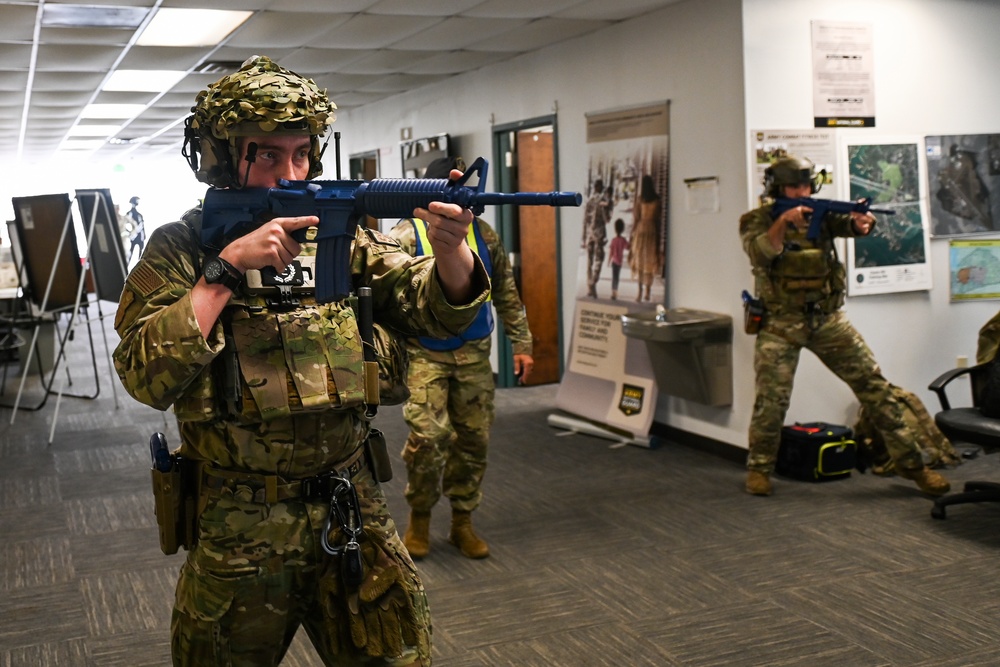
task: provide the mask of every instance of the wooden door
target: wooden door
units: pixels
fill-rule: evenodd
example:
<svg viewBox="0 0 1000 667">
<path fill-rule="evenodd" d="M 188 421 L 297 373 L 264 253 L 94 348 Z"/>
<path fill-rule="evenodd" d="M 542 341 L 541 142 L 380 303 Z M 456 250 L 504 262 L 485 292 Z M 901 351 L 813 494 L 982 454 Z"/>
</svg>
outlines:
<svg viewBox="0 0 1000 667">
<path fill-rule="evenodd" d="M 558 234 L 555 208 L 547 206 L 525 206 L 518 209 L 519 268 L 520 272 L 519 290 L 527 313 L 529 326 L 533 336 L 533 351 L 534 367 L 528 385 L 554 383 L 560 381 L 560 357 L 558 273 Z M 551 127 L 518 131 L 516 142 L 516 190 L 527 192 L 547 192 L 555 190 L 555 166 L 553 134 Z"/>
</svg>

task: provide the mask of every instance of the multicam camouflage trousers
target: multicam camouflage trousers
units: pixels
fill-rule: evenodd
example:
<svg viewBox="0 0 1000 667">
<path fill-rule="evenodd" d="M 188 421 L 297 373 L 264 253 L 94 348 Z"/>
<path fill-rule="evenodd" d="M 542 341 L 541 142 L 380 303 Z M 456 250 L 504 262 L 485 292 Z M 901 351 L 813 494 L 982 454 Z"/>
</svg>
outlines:
<svg viewBox="0 0 1000 667">
<path fill-rule="evenodd" d="M 781 429 L 789 406 L 794 378 L 802 348 L 809 349 L 838 377 L 850 387 L 877 429 L 882 433 L 887 449 L 898 469 L 913 470 L 923 468 L 923 462 L 916 435 L 904 423 L 902 406 L 893 393 L 893 386 L 885 379 L 870 349 L 842 312 L 838 311 L 829 315 L 767 315 L 766 324 L 757 337 L 755 350 L 756 396 L 749 432 L 748 469 L 769 473 L 773 470 L 780 442 Z"/>
<path fill-rule="evenodd" d="M 310 502 L 294 499 L 268 504 L 253 501 L 253 489 L 239 485 L 212 491 L 199 522 L 199 541 L 181 568 L 171 626 L 173 665 L 194 667 L 221 666 L 259 667 L 279 665 L 301 624 L 325 666 L 430 665 L 430 618 L 423 586 L 389 515 L 385 497 L 366 467 L 354 476 L 364 528 L 361 547 L 365 576 L 360 587 L 350 588 L 341 576 L 340 556 L 329 556 L 321 544 L 330 507 L 325 501 Z M 327 543 L 334 548 L 344 542 L 335 521 Z"/>
<path fill-rule="evenodd" d="M 404 495 L 412 509 L 423 512 L 430 511 L 443 493 L 450 501 L 452 508 L 459 511 L 474 511 L 482 500 L 481 484 L 486 469 L 489 434 L 495 416 L 494 405 L 495 386 L 489 358 L 461 365 L 435 362 L 411 355 L 407 382 L 412 394 L 404 406 L 403 416 L 410 429 L 402 454 L 407 467 L 407 484 Z"/>
</svg>

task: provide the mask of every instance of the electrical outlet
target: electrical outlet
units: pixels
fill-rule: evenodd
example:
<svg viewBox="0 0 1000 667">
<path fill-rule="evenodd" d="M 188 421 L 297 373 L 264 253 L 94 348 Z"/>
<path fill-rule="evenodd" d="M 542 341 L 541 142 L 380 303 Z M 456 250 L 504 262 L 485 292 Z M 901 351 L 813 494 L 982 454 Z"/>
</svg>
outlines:
<svg viewBox="0 0 1000 667">
<path fill-rule="evenodd" d="M 968 367 L 968 357 L 964 355 L 960 355 L 957 357 L 956 366 L 958 368 L 964 368 Z"/>
</svg>

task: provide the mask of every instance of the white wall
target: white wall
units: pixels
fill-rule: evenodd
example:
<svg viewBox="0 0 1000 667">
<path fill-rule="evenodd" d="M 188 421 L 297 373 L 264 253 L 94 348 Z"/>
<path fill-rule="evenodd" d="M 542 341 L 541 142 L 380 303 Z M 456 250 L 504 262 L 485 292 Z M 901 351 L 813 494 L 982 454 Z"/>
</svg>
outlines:
<svg viewBox="0 0 1000 667">
<path fill-rule="evenodd" d="M 558 130 L 559 189 L 586 192 L 587 159 L 586 113 L 664 100 L 671 100 L 670 304 L 742 316 L 739 295 L 746 271 L 735 224 L 746 202 L 741 7 L 740 0 L 685 0 L 655 13 L 553 47 L 356 111 L 341 112 L 335 128 L 342 132 L 344 170 L 348 154 L 380 149 L 383 177 L 400 176 L 399 128 L 412 127 L 415 138 L 445 132 L 459 138 L 466 161 L 481 155 L 491 159 L 491 123 L 504 124 L 550 114 L 557 108 Z M 744 424 L 734 420 L 735 410 L 722 410 L 663 400 L 657 411 L 657 420 L 730 442 L 739 442 Z M 561 247 L 564 327 L 572 324 L 582 209 L 561 209 Z M 708 175 L 720 177 L 722 210 L 717 214 L 691 216 L 683 213 L 683 178 Z M 750 364 L 746 354 L 735 363 Z"/>
<path fill-rule="evenodd" d="M 1000 78 L 996 74 L 1000 51 L 995 29 L 1000 25 L 1000 3 L 987 0 L 844 0 L 834 3 L 815 0 L 743 0 L 748 129 L 808 129 L 812 124 L 810 20 L 869 22 L 874 28 L 876 127 L 865 129 L 838 130 L 838 140 L 918 140 L 927 135 L 1000 132 L 996 111 L 1000 101 Z M 937 399 L 925 388 L 939 373 L 955 365 L 960 354 L 974 361 L 978 328 L 998 310 L 997 302 L 949 304 L 948 240 L 931 240 L 932 291 L 849 298 L 846 312 L 868 342 L 889 380 L 918 393 L 931 411 L 938 407 Z M 852 423 L 858 406 L 850 392 L 807 352 L 799 369 L 789 420 L 821 419 Z M 741 349 L 737 357 L 737 411 L 749 418 L 751 396 L 750 354 Z"/>
</svg>

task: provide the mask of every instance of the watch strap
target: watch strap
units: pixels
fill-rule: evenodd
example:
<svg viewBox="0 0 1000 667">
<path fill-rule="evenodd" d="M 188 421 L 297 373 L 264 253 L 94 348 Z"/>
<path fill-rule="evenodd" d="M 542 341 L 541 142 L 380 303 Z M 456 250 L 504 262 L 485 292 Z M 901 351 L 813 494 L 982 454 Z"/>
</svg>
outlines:
<svg viewBox="0 0 1000 667">
<path fill-rule="evenodd" d="M 209 261 L 218 262 L 223 269 L 221 276 L 215 283 L 221 284 L 234 293 L 240 288 L 243 280 L 243 276 L 231 263 L 220 257 L 216 257 Z"/>
</svg>

